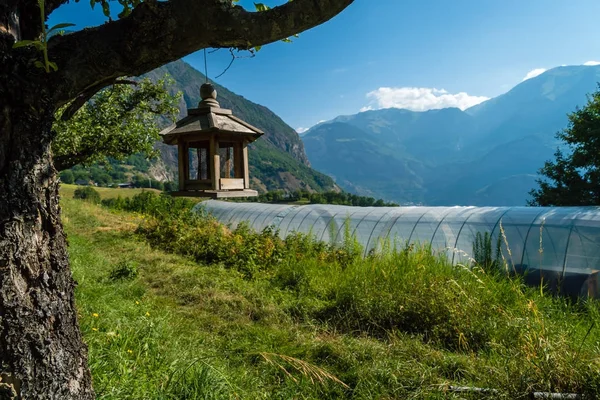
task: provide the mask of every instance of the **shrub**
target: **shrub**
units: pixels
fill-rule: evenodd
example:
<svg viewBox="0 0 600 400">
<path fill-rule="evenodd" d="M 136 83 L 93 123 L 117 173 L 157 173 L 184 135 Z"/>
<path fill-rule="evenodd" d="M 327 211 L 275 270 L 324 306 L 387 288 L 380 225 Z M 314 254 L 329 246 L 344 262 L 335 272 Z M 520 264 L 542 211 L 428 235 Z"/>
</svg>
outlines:
<svg viewBox="0 0 600 400">
<path fill-rule="evenodd" d="M 101 198 L 99 193 L 93 188 L 89 186 L 85 186 L 75 190 L 73 198 L 78 199 L 84 200 L 89 202 L 97 204 L 101 202 Z"/>
<path fill-rule="evenodd" d="M 65 171 L 61 171 L 59 175 L 60 177 L 61 182 L 65 183 L 66 184 L 72 184 L 74 181 L 74 175 L 72 171 L 70 170 L 63 170 Z"/>
<path fill-rule="evenodd" d="M 136 263 L 129 261 L 122 261 L 112 268 L 109 274 L 109 279 L 113 281 L 124 280 L 132 280 L 138 276 L 138 268 Z"/>
<path fill-rule="evenodd" d="M 179 198 L 175 198 L 163 193 L 159 195 L 151 191 L 142 191 L 142 192 L 130 198 L 123 198 L 119 197 L 110 199 L 106 199 L 102 201 L 102 205 L 112 209 L 125 211 L 136 212 L 156 217 L 159 216 L 165 217 L 171 215 L 189 214 L 191 210 L 196 204 L 196 202 L 188 199 Z"/>
</svg>

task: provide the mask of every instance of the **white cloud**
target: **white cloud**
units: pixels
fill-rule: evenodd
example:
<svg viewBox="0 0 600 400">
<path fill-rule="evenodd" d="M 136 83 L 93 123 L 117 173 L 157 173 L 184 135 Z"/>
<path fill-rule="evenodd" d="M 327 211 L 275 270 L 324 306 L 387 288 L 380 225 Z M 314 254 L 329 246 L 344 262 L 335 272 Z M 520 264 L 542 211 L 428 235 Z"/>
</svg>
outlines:
<svg viewBox="0 0 600 400">
<path fill-rule="evenodd" d="M 546 69 L 542 68 L 537 68 L 528 72 L 524 78 L 521 80 L 524 81 L 533 78 L 540 75 L 546 71 Z"/>
<path fill-rule="evenodd" d="M 443 89 L 429 88 L 401 87 L 401 88 L 382 87 L 374 91 L 368 93 L 367 96 L 376 107 L 381 108 L 398 108 L 407 109 L 413 111 L 424 111 L 428 110 L 455 107 L 463 110 L 480 103 L 489 99 L 488 97 L 480 96 L 472 96 L 464 92 L 452 94 Z M 373 105 L 369 105 L 360 109 L 361 112 L 374 109 Z"/>
<path fill-rule="evenodd" d="M 600 65 L 600 61 L 588 61 L 583 64 L 585 66 L 593 66 Z"/>
<path fill-rule="evenodd" d="M 308 129 L 309 128 L 300 127 L 295 129 L 298 134 L 301 134 L 307 131 Z"/>
</svg>

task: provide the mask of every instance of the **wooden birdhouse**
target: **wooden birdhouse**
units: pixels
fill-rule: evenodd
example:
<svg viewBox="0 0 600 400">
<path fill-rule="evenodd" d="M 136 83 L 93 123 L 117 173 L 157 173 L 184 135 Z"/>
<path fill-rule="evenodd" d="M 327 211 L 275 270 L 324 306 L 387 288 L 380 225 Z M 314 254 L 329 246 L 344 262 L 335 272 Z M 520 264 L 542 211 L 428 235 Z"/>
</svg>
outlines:
<svg viewBox="0 0 600 400">
<path fill-rule="evenodd" d="M 232 115 L 231 110 L 221 108 L 217 100 L 217 92 L 211 84 L 205 83 L 200 88 L 201 100 L 197 108 L 188 109 L 188 115 L 172 126 L 160 132 L 165 144 L 178 145 L 179 191 L 171 194 L 182 196 L 221 198 L 232 197 L 246 197 L 257 196 L 257 191 L 249 189 L 248 144 L 259 138 L 264 132 Z"/>
</svg>

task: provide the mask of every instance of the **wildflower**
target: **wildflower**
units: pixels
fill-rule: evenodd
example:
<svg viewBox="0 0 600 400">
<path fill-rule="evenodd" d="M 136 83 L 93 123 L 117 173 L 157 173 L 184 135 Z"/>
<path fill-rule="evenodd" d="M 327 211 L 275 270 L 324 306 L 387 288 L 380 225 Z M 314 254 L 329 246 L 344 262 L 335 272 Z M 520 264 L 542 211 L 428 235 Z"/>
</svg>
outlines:
<svg viewBox="0 0 600 400">
<path fill-rule="evenodd" d="M 148 312 L 147 311 L 145 315 L 148 317 L 150 316 L 150 313 Z"/>
<path fill-rule="evenodd" d="M 98 328 L 92 328 L 93 331 L 98 331 Z"/>
<path fill-rule="evenodd" d="M 99 316 L 99 314 L 97 313 L 93 313 L 92 316 L 96 318 L 100 317 Z"/>
<path fill-rule="evenodd" d="M 130 354 L 134 353 L 133 352 L 133 351 L 129 349 L 126 351 Z"/>
<path fill-rule="evenodd" d="M 140 304 L 139 301 L 135 301 L 135 304 L 138 305 Z"/>
</svg>

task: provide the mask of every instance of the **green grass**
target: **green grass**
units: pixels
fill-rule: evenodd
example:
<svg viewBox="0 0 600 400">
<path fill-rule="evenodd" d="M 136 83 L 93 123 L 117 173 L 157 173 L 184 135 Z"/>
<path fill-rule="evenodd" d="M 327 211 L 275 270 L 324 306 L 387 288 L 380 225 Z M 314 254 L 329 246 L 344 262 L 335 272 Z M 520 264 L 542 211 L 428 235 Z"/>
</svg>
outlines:
<svg viewBox="0 0 600 400">
<path fill-rule="evenodd" d="M 426 248 L 390 250 L 364 260 L 356 256 L 352 239 L 335 250 L 298 236 L 283 243 L 270 234 L 254 235 L 242 229 L 232 232 L 206 219 L 161 221 L 131 213 L 116 212 L 63 195 L 63 217 L 69 240 L 72 270 L 77 281 L 76 298 L 84 338 L 89 347 L 90 364 L 98 399 L 379 399 L 405 398 L 418 399 L 477 398 L 481 395 L 455 394 L 445 391 L 450 385 L 492 388 L 500 391 L 493 398 L 525 398 L 531 391 L 584 392 L 597 397 L 600 384 L 599 309 L 596 302 L 573 304 L 524 287 L 521 282 L 483 272 L 452 267 Z M 145 237 L 133 232 L 141 222 Z"/>
<path fill-rule="evenodd" d="M 142 188 L 123 189 L 119 189 L 104 187 L 93 187 L 101 196 L 103 199 L 110 198 L 115 198 L 119 196 L 124 197 L 132 197 L 144 191 L 150 191 L 156 193 L 160 193 L 160 191 L 156 189 Z M 81 186 L 70 184 L 61 184 L 60 193 L 62 198 L 73 198 L 75 190 Z"/>
</svg>

